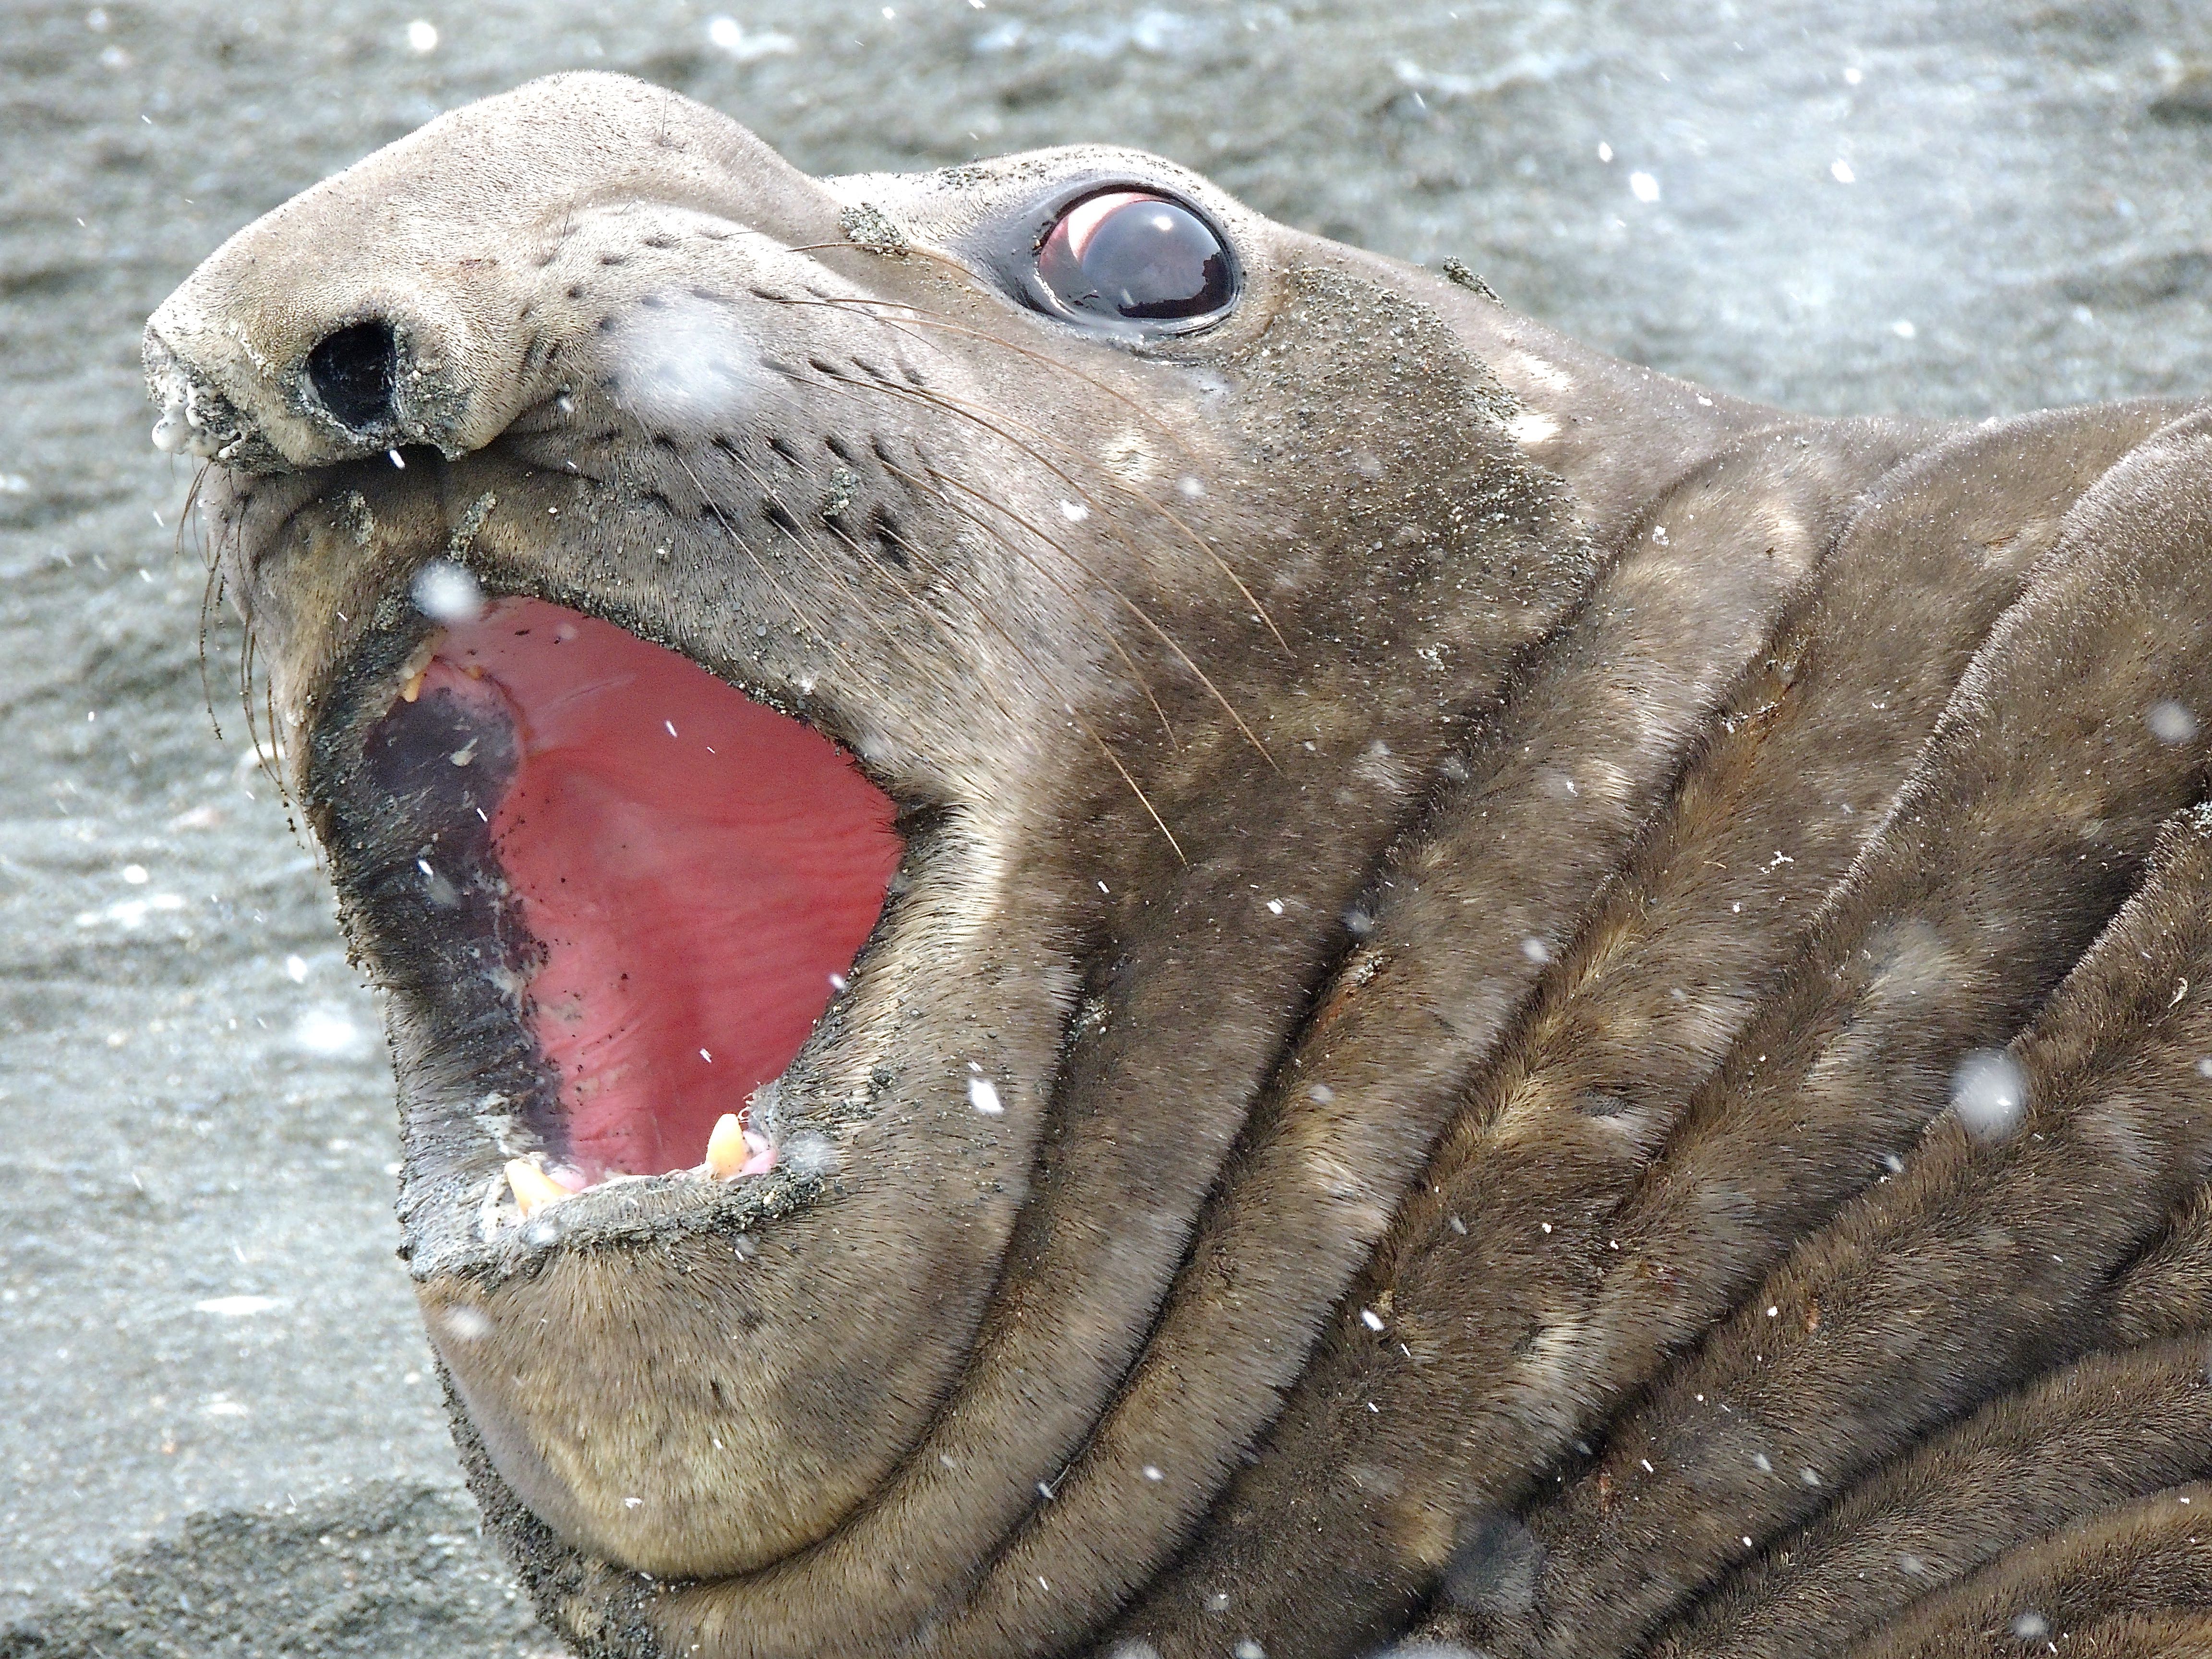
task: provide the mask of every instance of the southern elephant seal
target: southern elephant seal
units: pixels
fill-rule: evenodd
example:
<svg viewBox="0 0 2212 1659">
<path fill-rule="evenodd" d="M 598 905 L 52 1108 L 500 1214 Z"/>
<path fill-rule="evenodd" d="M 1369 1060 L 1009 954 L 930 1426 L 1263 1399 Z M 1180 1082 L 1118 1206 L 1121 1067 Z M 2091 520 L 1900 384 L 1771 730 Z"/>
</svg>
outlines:
<svg viewBox="0 0 2212 1659">
<path fill-rule="evenodd" d="M 2200 1652 L 2212 1623 L 2212 1404 L 2203 1374 L 2212 1294 L 2212 837 L 2198 722 L 2212 711 L 2212 420 L 2182 404 L 2126 404 L 1966 426 L 1794 418 L 1594 355 L 1459 283 L 1267 223 L 1182 168 L 1127 150 L 1073 148 L 915 177 L 807 178 L 711 110 L 635 81 L 576 75 L 455 111 L 239 232 L 152 319 L 145 348 L 162 443 L 209 459 L 202 500 L 221 577 L 249 621 L 289 780 L 326 852 L 358 959 L 388 994 L 404 1138 L 404 1238 L 474 1486 L 551 1622 L 591 1655 L 1353 1655 L 1405 1638 L 1509 1656 L 2015 1652 L 2064 1637 L 2113 1654 Z"/>
</svg>

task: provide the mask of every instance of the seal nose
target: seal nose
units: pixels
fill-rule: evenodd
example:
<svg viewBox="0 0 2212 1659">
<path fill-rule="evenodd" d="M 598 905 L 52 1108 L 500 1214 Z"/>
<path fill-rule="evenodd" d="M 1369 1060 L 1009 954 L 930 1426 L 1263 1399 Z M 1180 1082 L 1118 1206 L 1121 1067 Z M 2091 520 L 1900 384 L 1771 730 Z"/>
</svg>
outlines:
<svg viewBox="0 0 2212 1659">
<path fill-rule="evenodd" d="M 166 453 L 188 453 L 199 459 L 235 462 L 247 442 L 249 428 L 227 398 L 205 377 L 194 374 L 155 325 L 149 325 L 143 339 L 143 363 L 150 393 L 161 407 L 150 436 L 156 448 Z"/>
<path fill-rule="evenodd" d="M 577 370 L 556 357 L 601 319 L 568 304 L 641 251 L 592 243 L 586 226 L 632 208 L 743 223 L 797 246 L 838 240 L 835 198 L 727 118 L 642 82 L 590 74 L 557 76 L 448 113 L 240 230 L 161 305 L 148 325 L 144 348 L 157 447 L 258 473 L 318 467 L 420 444 L 454 459 L 489 444 L 525 410 L 556 394 Z M 596 260 L 587 273 L 556 265 Z"/>
<path fill-rule="evenodd" d="M 373 433 L 392 425 L 397 354 L 396 335 L 390 322 L 375 319 L 341 328 L 324 337 L 311 350 L 306 362 L 308 381 L 326 410 L 343 425 L 357 432 Z"/>
</svg>

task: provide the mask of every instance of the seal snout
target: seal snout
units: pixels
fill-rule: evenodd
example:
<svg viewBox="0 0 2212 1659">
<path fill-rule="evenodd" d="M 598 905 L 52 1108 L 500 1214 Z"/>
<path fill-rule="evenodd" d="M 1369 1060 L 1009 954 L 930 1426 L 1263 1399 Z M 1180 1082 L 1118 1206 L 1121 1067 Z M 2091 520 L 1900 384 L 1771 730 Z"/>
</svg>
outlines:
<svg viewBox="0 0 2212 1659">
<path fill-rule="evenodd" d="M 164 453 L 184 453 L 203 460 L 234 460 L 244 446 L 248 428 L 234 407 L 207 379 L 192 372 L 156 326 L 149 325 L 143 339 L 143 355 L 150 396 L 161 409 L 150 435 L 154 446 Z"/>
<path fill-rule="evenodd" d="M 574 383 L 571 364 L 603 318 L 641 301 L 654 269 L 676 264 L 684 237 L 702 226 L 750 226 L 788 246 L 817 245 L 836 234 L 829 196 L 728 119 L 621 76 L 558 76 L 441 118 L 240 230 L 164 303 L 147 328 L 146 356 L 160 447 L 259 474 L 319 467 L 422 444 L 453 459 L 488 447 L 520 416 Z M 629 156 L 642 211 L 684 224 L 641 226 L 627 203 L 606 201 L 594 171 L 606 155 Z"/>
</svg>

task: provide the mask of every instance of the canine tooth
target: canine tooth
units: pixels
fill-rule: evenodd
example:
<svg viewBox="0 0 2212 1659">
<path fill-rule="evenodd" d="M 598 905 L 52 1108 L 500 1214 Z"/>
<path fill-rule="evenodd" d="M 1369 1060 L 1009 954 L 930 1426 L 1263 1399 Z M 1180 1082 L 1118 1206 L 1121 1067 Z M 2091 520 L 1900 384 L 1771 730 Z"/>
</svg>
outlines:
<svg viewBox="0 0 2212 1659">
<path fill-rule="evenodd" d="M 514 1192 L 521 1214 L 526 1219 L 542 1206 L 569 1195 L 568 1191 L 548 1176 L 535 1164 L 521 1158 L 506 1163 L 505 1171 L 509 1187 Z"/>
<path fill-rule="evenodd" d="M 445 631 L 438 629 L 421 642 L 403 665 L 401 698 L 410 704 L 417 701 L 428 670 L 443 640 Z"/>
<path fill-rule="evenodd" d="M 750 1145 L 751 1138 L 744 1129 L 742 1118 L 735 1113 L 720 1115 L 709 1136 L 705 1161 L 709 1174 L 719 1180 L 738 1174 L 754 1149 Z"/>
</svg>

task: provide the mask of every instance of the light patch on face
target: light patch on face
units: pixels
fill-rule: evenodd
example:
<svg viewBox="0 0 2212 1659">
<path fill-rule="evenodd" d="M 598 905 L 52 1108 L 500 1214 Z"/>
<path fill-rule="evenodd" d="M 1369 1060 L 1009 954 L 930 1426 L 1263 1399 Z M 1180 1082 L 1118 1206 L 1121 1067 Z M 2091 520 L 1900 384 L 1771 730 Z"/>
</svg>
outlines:
<svg viewBox="0 0 2212 1659">
<path fill-rule="evenodd" d="M 1772 544 L 1778 555 L 1788 557 L 1799 565 L 1808 563 L 1808 550 L 1813 544 L 1812 538 L 1803 520 L 1778 504 L 1770 515 Z"/>
<path fill-rule="evenodd" d="M 1150 481 L 1158 471 L 1157 455 L 1144 436 L 1133 428 L 1124 428 L 1101 448 L 1101 459 L 1109 469 L 1127 483 L 1139 484 Z"/>
<path fill-rule="evenodd" d="M 1509 423 L 1509 429 L 1516 442 L 1528 447 L 1542 443 L 1557 436 L 1559 430 L 1558 422 L 1549 416 L 1530 410 L 1516 416 Z"/>
<path fill-rule="evenodd" d="M 754 407 L 769 387 L 770 376 L 759 364 L 760 343 L 726 308 L 708 302 L 689 299 L 663 307 L 637 308 L 622 323 L 615 350 L 620 401 L 646 423 L 659 429 L 697 435 L 724 428 Z"/>
<path fill-rule="evenodd" d="M 1626 770 L 1608 762 L 1595 759 L 1584 762 L 1580 784 L 1583 793 L 1619 801 L 1627 799 L 1634 781 Z"/>
<path fill-rule="evenodd" d="M 1512 355 L 1510 365 L 1524 377 L 1553 392 L 1565 392 L 1571 391 L 1576 384 L 1571 377 L 1550 362 L 1525 352 Z"/>
</svg>

